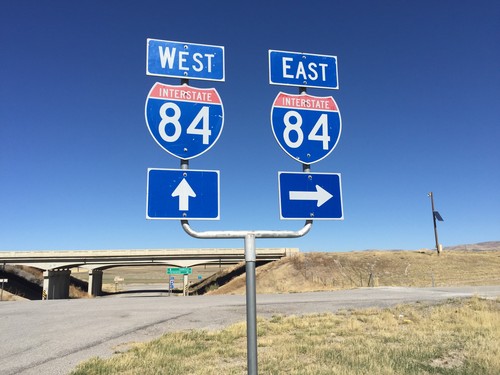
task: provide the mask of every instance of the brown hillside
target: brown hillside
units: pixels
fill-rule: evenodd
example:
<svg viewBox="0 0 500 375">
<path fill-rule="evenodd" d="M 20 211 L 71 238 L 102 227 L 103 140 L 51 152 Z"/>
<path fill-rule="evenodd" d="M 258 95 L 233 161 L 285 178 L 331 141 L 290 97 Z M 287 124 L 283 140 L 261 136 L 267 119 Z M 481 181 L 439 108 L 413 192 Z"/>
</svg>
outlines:
<svg viewBox="0 0 500 375">
<path fill-rule="evenodd" d="M 439 256 L 430 251 L 368 251 L 344 253 L 304 253 L 262 266 L 257 269 L 257 293 L 276 293 L 332 290 L 371 286 L 413 286 L 418 287 L 472 285 L 493 285 L 500 284 L 500 249 L 478 252 L 464 251 L 455 251 L 445 252 Z M 210 294 L 245 294 L 245 275 L 241 275 L 218 289 L 210 292 Z"/>
</svg>

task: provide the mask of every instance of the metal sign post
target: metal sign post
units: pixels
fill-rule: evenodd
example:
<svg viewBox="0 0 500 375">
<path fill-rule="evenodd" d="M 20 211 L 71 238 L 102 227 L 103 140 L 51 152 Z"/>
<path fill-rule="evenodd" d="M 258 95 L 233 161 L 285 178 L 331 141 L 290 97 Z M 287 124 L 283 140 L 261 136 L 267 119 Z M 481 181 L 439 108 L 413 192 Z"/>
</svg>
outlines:
<svg viewBox="0 0 500 375">
<path fill-rule="evenodd" d="M 299 87 L 299 96 L 280 92 L 272 105 L 271 120 L 273 133 L 280 147 L 291 157 L 302 165 L 302 173 L 279 172 L 280 218 L 306 220 L 303 228 L 296 231 L 251 230 L 247 231 L 194 231 L 189 224 L 189 220 L 219 220 L 219 171 L 199 171 L 189 170 L 189 160 L 205 153 L 217 142 L 223 129 L 224 111 L 221 99 L 215 89 L 194 88 L 188 85 L 188 79 L 225 81 L 224 47 L 153 39 L 148 39 L 146 75 L 181 78 L 181 87 L 157 83 L 151 89 L 147 97 L 145 108 L 145 120 L 152 137 L 167 152 L 180 159 L 180 170 L 152 169 L 148 170 L 146 219 L 162 219 L 179 220 L 185 232 L 192 237 L 200 239 L 244 239 L 244 249 L 246 276 L 247 360 L 248 375 L 258 375 L 257 350 L 256 289 L 256 238 L 297 238 L 306 235 L 312 227 L 313 219 L 343 220 L 340 174 L 326 173 L 311 173 L 310 165 L 327 157 L 337 145 L 341 131 L 340 111 L 333 97 L 315 97 L 306 93 L 306 87 L 338 89 L 337 56 L 269 50 L 269 72 L 270 84 Z M 184 274 L 184 295 L 187 287 L 187 272 L 178 272 Z M 169 290 L 174 289 L 171 281 Z"/>
<path fill-rule="evenodd" d="M 301 237 L 309 232 L 313 224 L 313 220 L 307 220 L 303 228 L 297 231 L 267 231 L 263 230 L 253 231 L 211 231 L 197 232 L 190 227 L 188 220 L 181 220 L 181 224 L 185 232 L 192 237 L 200 239 L 231 239 L 240 238 L 244 239 L 244 247 L 246 274 L 246 302 L 247 324 L 247 362 L 249 375 L 257 375 L 258 371 L 257 362 L 257 333 L 256 310 L 256 274 L 255 270 L 256 266 L 256 248 L 255 244 L 256 238 L 296 238 Z"/>
</svg>

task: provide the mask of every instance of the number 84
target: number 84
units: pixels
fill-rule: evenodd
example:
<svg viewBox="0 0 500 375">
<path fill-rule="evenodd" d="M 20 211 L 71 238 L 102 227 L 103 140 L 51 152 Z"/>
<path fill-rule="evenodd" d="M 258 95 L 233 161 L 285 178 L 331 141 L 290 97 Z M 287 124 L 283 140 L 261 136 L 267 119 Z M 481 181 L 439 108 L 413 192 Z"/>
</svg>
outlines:
<svg viewBox="0 0 500 375">
<path fill-rule="evenodd" d="M 286 144 L 291 148 L 297 148 L 302 145 L 304 138 L 304 133 L 302 129 L 303 120 L 301 114 L 293 110 L 289 110 L 284 117 L 284 123 L 285 127 L 283 137 Z M 308 133 L 307 139 L 313 141 L 321 141 L 323 150 L 328 150 L 328 145 L 330 141 L 330 137 L 328 133 L 328 117 L 326 113 L 323 113 L 316 122 L 309 134 Z M 290 138 L 291 133 L 296 133 L 296 140 L 294 141 Z"/>
<path fill-rule="evenodd" d="M 171 102 L 167 102 L 161 106 L 159 112 L 161 120 L 157 128 L 162 139 L 167 142 L 175 142 L 181 137 L 182 127 L 180 122 L 181 112 L 180 107 L 176 104 Z M 187 128 L 186 131 L 187 134 L 198 135 L 202 136 L 202 144 L 209 144 L 209 139 L 212 133 L 209 127 L 209 106 L 203 106 Z M 166 129 L 168 124 L 172 124 L 174 128 L 174 133 L 170 135 L 168 134 Z M 166 112 L 170 109 L 173 114 L 171 115 Z"/>
</svg>

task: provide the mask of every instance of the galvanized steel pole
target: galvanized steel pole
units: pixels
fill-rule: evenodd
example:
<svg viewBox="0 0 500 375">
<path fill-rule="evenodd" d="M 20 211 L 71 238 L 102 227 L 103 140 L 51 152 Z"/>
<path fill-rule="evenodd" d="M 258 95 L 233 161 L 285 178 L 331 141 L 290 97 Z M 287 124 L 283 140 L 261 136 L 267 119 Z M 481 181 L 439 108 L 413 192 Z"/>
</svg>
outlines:
<svg viewBox="0 0 500 375">
<path fill-rule="evenodd" d="M 258 375 L 257 338 L 256 301 L 256 248 L 255 244 L 256 238 L 296 238 L 301 237 L 308 233 L 312 227 L 313 220 L 307 220 L 302 228 L 297 231 L 231 231 L 211 231 L 197 232 L 190 227 L 188 220 L 181 220 L 181 224 L 185 232 L 192 237 L 202 239 L 225 239 L 244 238 L 246 277 L 246 303 L 247 325 L 247 357 L 248 375 Z"/>
<path fill-rule="evenodd" d="M 246 278 L 246 292 L 247 338 L 247 364 L 248 374 L 254 375 L 258 375 L 257 344 L 257 329 L 256 306 L 256 260 L 255 239 L 255 235 L 251 234 L 247 234 L 245 237 L 245 256 Z"/>
</svg>

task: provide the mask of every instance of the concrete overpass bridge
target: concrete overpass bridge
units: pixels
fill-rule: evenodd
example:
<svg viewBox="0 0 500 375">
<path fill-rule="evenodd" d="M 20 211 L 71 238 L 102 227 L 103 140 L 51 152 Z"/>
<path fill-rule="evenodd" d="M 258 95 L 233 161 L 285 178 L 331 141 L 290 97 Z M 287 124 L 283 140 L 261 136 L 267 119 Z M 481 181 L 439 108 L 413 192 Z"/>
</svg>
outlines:
<svg viewBox="0 0 500 375">
<path fill-rule="evenodd" d="M 4 264 L 30 266 L 44 271 L 43 289 L 44 299 L 63 299 L 69 297 L 69 289 L 71 269 L 76 267 L 88 269 L 89 274 L 88 289 L 89 295 L 96 296 L 102 294 L 102 286 L 103 270 L 120 266 L 149 265 L 168 265 L 178 267 L 188 267 L 209 264 L 235 264 L 244 260 L 244 249 L 149 249 L 145 250 L 84 250 L 62 251 L 0 251 L 0 263 Z M 261 248 L 256 250 L 258 261 L 274 261 L 300 252 L 297 248 Z"/>
</svg>

